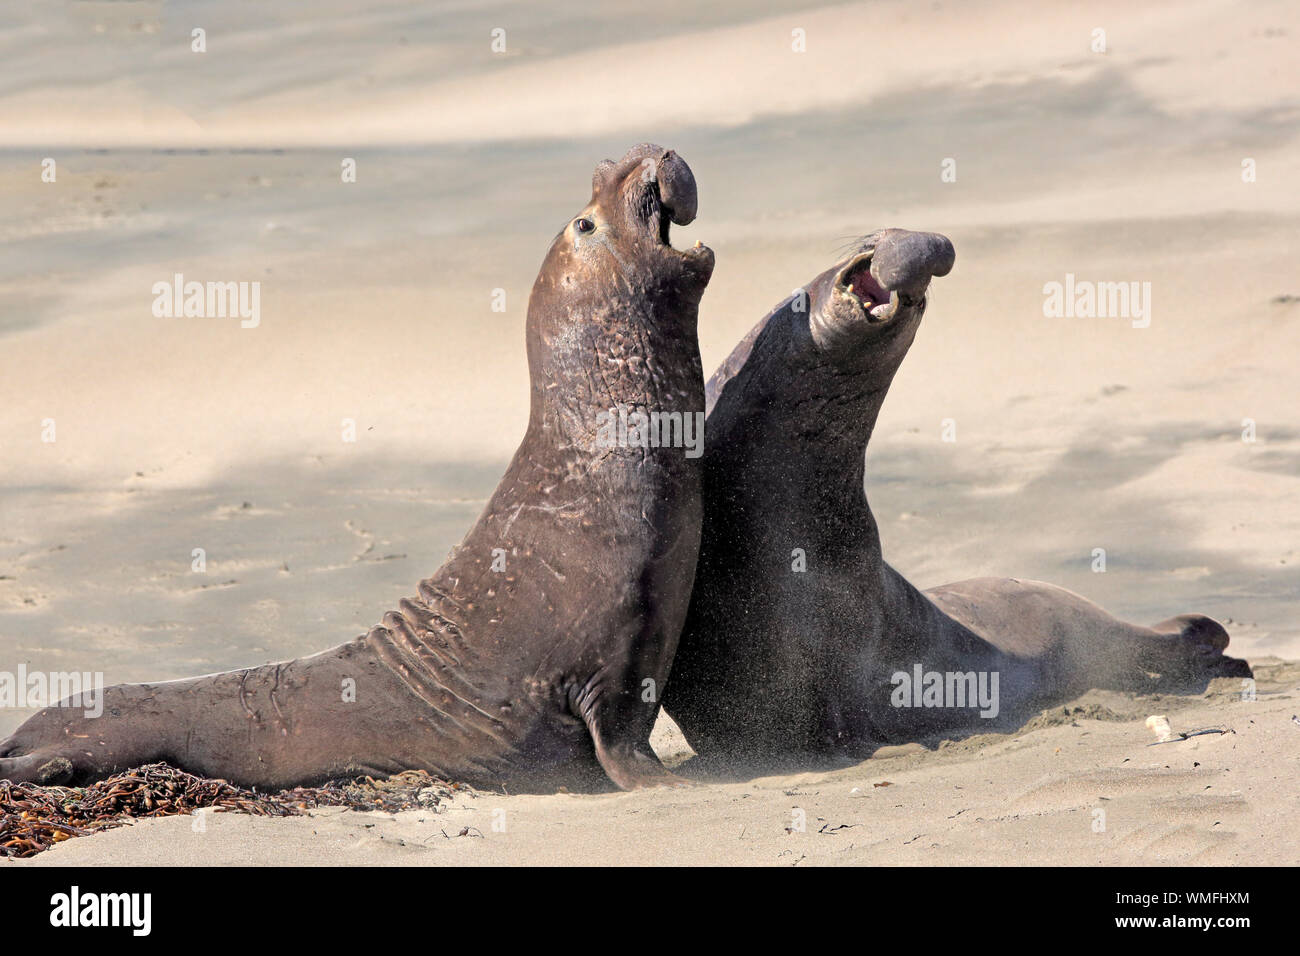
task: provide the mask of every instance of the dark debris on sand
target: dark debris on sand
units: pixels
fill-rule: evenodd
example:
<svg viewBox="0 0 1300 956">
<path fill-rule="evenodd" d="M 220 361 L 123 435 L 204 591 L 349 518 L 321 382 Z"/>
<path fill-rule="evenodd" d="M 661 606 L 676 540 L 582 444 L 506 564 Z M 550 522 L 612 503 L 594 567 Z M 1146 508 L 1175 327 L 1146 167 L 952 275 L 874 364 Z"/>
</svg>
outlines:
<svg viewBox="0 0 1300 956">
<path fill-rule="evenodd" d="M 446 797 L 469 788 L 441 781 L 422 771 L 408 771 L 380 781 L 368 776 L 330 781 L 319 787 L 301 787 L 270 794 L 238 787 L 226 781 L 195 776 L 160 762 L 129 770 L 85 787 L 41 786 L 0 780 L 0 856 L 22 858 L 34 855 L 61 841 L 124 825 L 134 818 L 185 815 L 204 807 L 274 817 L 297 816 L 317 807 L 343 807 L 364 811 L 395 811 L 436 807 Z"/>
</svg>

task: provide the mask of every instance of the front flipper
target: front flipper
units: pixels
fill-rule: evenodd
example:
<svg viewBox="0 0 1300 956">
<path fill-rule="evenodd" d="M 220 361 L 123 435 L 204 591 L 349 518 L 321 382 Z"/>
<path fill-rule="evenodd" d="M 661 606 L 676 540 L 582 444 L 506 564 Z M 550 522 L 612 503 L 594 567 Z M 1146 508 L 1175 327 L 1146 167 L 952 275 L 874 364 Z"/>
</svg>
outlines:
<svg viewBox="0 0 1300 956">
<path fill-rule="evenodd" d="M 647 744 L 637 747 L 605 746 L 594 733 L 597 757 L 602 767 L 613 782 L 623 790 L 663 786 L 685 786 L 691 782 L 666 769 Z"/>
<path fill-rule="evenodd" d="M 70 785 L 77 778 L 77 768 L 66 756 L 52 756 L 39 752 L 28 754 L 17 754 L 7 757 L 0 757 L 0 780 L 7 780 L 17 783 L 28 782 L 43 786 L 53 786 Z"/>
<path fill-rule="evenodd" d="M 683 786 L 691 782 L 666 769 L 650 747 L 648 740 L 659 707 L 656 701 L 642 701 L 637 693 L 627 689 L 604 686 L 597 676 L 571 696 L 571 708 L 584 722 L 593 740 L 597 759 L 610 780 L 623 790 L 662 786 Z"/>
</svg>

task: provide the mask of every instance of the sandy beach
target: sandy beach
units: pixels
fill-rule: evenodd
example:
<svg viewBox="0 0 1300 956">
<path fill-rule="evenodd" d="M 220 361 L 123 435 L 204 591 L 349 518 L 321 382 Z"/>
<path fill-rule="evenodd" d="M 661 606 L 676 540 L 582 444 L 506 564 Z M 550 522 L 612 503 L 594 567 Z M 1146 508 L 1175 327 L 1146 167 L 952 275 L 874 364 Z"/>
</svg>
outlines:
<svg viewBox="0 0 1300 956">
<path fill-rule="evenodd" d="M 170 679 L 295 657 L 355 638 L 434 570 L 475 520 L 523 433 L 529 400 L 523 329 L 528 293 L 547 244 L 588 194 L 592 165 L 644 139 L 672 146 L 688 159 L 701 189 L 698 221 L 673 233 L 678 249 L 703 239 L 718 257 L 699 322 L 706 374 L 763 314 L 835 259 L 845 241 L 887 225 L 944 232 L 958 249 L 886 402 L 867 457 L 867 489 L 888 560 L 921 588 L 980 575 L 1022 576 L 1064 585 L 1128 620 L 1151 623 L 1191 610 L 1217 618 L 1256 671 L 1256 699 L 1222 679 L 1201 695 L 1155 698 L 1096 691 L 1046 711 L 1017 734 L 920 741 L 858 764 L 742 778 L 713 776 L 663 717 L 653 742 L 695 785 L 630 794 L 462 795 L 437 810 L 388 816 L 332 810 L 283 821 L 226 815 L 141 822 L 5 865 L 288 863 L 293 864 L 1300 864 L 1300 616 L 1299 250 L 1300 13 L 1287 2 L 1097 3 L 1078 11 L 1014 4 L 659 3 L 652 18 L 637 4 L 472 7 L 326 0 L 305 19 L 273 4 L 92 2 L 11 12 L 0 41 L 0 670 L 101 671 L 107 683 Z M 156 317 L 151 287 L 175 276 L 261 283 L 260 320 Z M 1066 279 L 1150 282 L 1150 322 L 1044 315 L 1044 285 Z M 1228 730 L 1155 747 L 1144 720 L 1165 713 L 1176 731 Z M 35 711 L 0 707 L 0 739 Z M 193 28 L 206 30 L 206 53 L 191 52 Z"/>
<path fill-rule="evenodd" d="M 1242 703 L 1236 681 L 1218 680 L 1202 698 L 1135 699 L 1096 692 L 1043 714 L 1018 735 L 983 735 L 965 740 L 890 748 L 863 764 L 741 779 L 695 776 L 688 763 L 680 768 L 696 784 L 675 790 L 589 795 L 510 795 L 482 792 L 459 794 L 434 809 L 368 813 L 332 808 L 285 820 L 212 812 L 198 824 L 189 816 L 136 821 L 128 827 L 64 843 L 16 866 L 175 865 L 726 865 L 759 866 L 857 865 L 1293 865 L 1300 860 L 1300 837 L 1292 823 L 1299 804 L 1291 761 L 1300 727 L 1291 720 L 1300 666 L 1267 659 L 1257 664 L 1258 699 Z M 1141 723 L 1148 709 L 1166 713 L 1175 732 L 1214 727 L 1229 731 L 1160 745 Z M 659 726 L 654 743 L 666 760 L 680 759 L 682 742 L 669 725 Z"/>
</svg>

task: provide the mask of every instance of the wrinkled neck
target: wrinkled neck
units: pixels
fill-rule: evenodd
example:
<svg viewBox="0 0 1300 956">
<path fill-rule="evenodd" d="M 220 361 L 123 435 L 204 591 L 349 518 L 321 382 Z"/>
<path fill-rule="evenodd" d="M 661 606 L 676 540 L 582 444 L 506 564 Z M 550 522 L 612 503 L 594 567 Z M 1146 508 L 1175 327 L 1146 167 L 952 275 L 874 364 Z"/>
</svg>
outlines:
<svg viewBox="0 0 1300 956">
<path fill-rule="evenodd" d="M 856 379 L 822 391 L 826 376 L 814 375 L 809 383 L 809 395 L 791 417 L 783 423 L 788 435 L 805 449 L 794 475 L 794 491 L 804 513 L 811 515 L 836 514 L 853 515 L 872 540 L 876 538 L 875 524 L 865 495 L 865 454 L 888 388 L 888 382 L 869 385 Z M 864 547 L 864 541 L 856 541 L 853 548 Z"/>
<path fill-rule="evenodd" d="M 871 364 L 880 357 L 867 352 L 834 360 L 812 344 L 807 317 L 786 304 L 743 341 L 710 384 L 716 401 L 709 418 L 706 449 L 706 484 L 731 507 L 745 508 L 747 499 L 754 498 L 755 506 L 789 524 L 792 533 L 826 515 L 840 515 L 845 533 L 831 544 L 868 562 L 879 559 L 879 541 L 865 494 L 865 452 L 898 363 Z"/>
<path fill-rule="evenodd" d="M 693 414 L 704 410 L 703 381 L 696 332 L 696 312 L 694 307 L 666 317 L 653 309 L 628 304 L 589 321 L 571 323 L 559 333 L 529 343 L 531 390 L 530 430 L 552 434 L 560 444 L 595 448 L 596 432 L 610 417 L 633 412 Z M 530 328 L 535 327 L 530 314 Z"/>
<path fill-rule="evenodd" d="M 770 367 L 762 377 L 772 391 L 765 402 L 774 409 L 774 417 L 790 439 L 808 446 L 807 460 L 801 464 L 812 485 L 828 487 L 833 493 L 848 492 L 840 501 L 863 498 L 865 454 L 884 401 L 909 343 L 890 340 L 882 341 L 846 340 L 831 352 L 820 348 L 813 342 L 805 316 L 792 312 L 782 323 L 786 329 L 786 371 Z"/>
</svg>

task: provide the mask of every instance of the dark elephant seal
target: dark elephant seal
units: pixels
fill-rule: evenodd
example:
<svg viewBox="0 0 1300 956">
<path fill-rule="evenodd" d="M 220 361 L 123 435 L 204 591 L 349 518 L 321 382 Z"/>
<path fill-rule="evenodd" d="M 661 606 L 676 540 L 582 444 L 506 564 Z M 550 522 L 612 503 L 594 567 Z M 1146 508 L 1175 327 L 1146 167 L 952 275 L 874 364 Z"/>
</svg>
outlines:
<svg viewBox="0 0 1300 956">
<path fill-rule="evenodd" d="M 811 281 L 804 299 L 796 294 L 758 323 L 709 381 L 704 468 L 704 527 L 696 584 L 664 705 L 702 757 L 785 758 L 815 754 L 862 757 L 884 743 L 913 740 L 931 733 L 991 725 L 979 716 L 991 707 L 928 706 L 922 696 L 931 675 L 998 675 L 998 714 L 1005 720 L 1092 687 L 1128 686 L 1153 671 L 1178 680 L 1250 672 L 1246 664 L 1223 656 L 1227 633 L 1207 616 L 1185 615 L 1148 628 L 1121 622 L 1078 595 L 1050 585 L 1015 579 L 978 579 L 919 592 L 883 560 L 876 524 L 864 493 L 864 452 L 884 398 L 922 320 L 930 278 L 947 274 L 955 259 L 950 241 L 939 235 L 888 230 L 869 236 L 860 250 Z M 954 692 L 977 699 L 979 690 L 963 677 L 952 681 Z"/>
<path fill-rule="evenodd" d="M 526 435 L 482 516 L 447 563 L 364 637 L 304 659 L 166 683 L 115 686 L 105 691 L 104 716 L 94 720 L 65 705 L 44 709 L 0 745 L 0 778 L 46 782 L 91 779 L 155 760 L 247 785 L 282 787 L 354 772 L 379 774 L 419 768 L 441 777 L 486 785 L 545 786 L 596 764 L 622 789 L 674 781 L 647 745 L 686 609 L 697 557 L 701 518 L 699 464 L 680 448 L 612 444 L 599 440 L 600 416 L 618 405 L 649 411 L 704 412 L 704 389 L 697 339 L 697 309 L 713 267 L 713 253 L 702 245 L 683 253 L 668 245 L 669 222 L 688 223 L 696 213 L 696 188 L 690 169 L 676 153 L 646 144 L 596 168 L 590 201 L 554 239 L 531 293 L 526 331 L 532 405 Z"/>
</svg>

